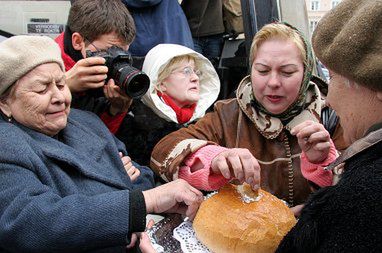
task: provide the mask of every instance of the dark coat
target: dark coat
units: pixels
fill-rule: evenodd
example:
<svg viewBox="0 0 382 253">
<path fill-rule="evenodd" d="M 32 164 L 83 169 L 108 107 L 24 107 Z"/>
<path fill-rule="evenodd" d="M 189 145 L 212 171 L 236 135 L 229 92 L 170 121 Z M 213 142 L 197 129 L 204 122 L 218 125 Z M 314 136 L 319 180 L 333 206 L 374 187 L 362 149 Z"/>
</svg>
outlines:
<svg viewBox="0 0 382 253">
<path fill-rule="evenodd" d="M 324 188 L 312 195 L 303 210 L 296 226 L 288 233 L 279 246 L 277 252 L 368 252 L 382 252 L 382 139 L 380 134 L 375 144 L 362 151 L 359 151 L 345 162 L 344 172 L 339 182 L 334 186 Z M 364 141 L 363 144 L 370 145 L 370 141 Z"/>
<path fill-rule="evenodd" d="M 160 117 L 147 106 L 138 100 L 135 99 L 131 107 L 131 111 L 124 119 L 119 130 L 116 135 L 121 141 L 125 143 L 127 150 L 129 150 L 129 155 L 132 159 L 140 164 L 147 166 L 150 164 L 151 153 L 154 147 L 164 136 L 181 128 L 187 126 L 166 120 Z"/>
<path fill-rule="evenodd" d="M 1 151 L 0 156 L 0 252 L 63 252 L 96 251 L 100 249 L 104 252 L 124 252 L 126 243 L 130 230 L 130 195 L 132 190 L 141 190 L 153 187 L 153 176 L 151 170 L 146 167 L 140 167 L 141 173 L 140 177 L 135 183 L 131 182 L 125 171 L 118 152 L 126 153 L 123 144 L 110 134 L 108 130 L 95 114 L 72 109 L 68 119 L 68 124 L 57 136 L 51 137 L 22 126 L 15 122 L 11 124 L 1 119 L 0 126 Z"/>
<path fill-rule="evenodd" d="M 193 42 L 191 32 L 185 15 L 177 0 L 147 0 L 143 1 L 131 0 L 123 0 L 122 2 L 127 6 L 133 17 L 136 28 L 136 36 L 129 48 L 129 52 L 134 56 L 145 56 L 150 49 L 159 44 L 164 43 L 179 44 L 193 49 Z"/>
<path fill-rule="evenodd" d="M 193 37 L 196 38 L 207 36 L 215 35 L 224 33 L 225 29 L 223 21 L 223 5 L 222 0 L 207 0 L 201 1 L 187 0 L 183 0 L 181 5 L 184 12 L 187 18 L 190 29 Z"/>
</svg>

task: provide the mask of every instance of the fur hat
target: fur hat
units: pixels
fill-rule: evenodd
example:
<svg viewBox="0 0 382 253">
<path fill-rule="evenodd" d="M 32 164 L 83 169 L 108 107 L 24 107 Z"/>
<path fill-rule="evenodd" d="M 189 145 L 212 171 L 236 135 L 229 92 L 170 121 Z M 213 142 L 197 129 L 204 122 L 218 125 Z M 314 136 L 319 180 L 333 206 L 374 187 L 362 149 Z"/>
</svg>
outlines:
<svg viewBox="0 0 382 253">
<path fill-rule="evenodd" d="M 59 64 L 61 69 L 64 71 L 64 67 L 59 46 L 51 38 L 44 36 L 35 36 L 21 35 L 19 36 L 14 36 L 0 43 L 0 95 L 1 95 L 20 78 L 39 65 L 46 63 L 55 62 Z"/>
<path fill-rule="evenodd" d="M 312 36 L 313 47 L 317 56 L 328 68 L 345 77 L 371 89 L 382 91 L 382 0 L 344 0 L 322 18 L 318 24 Z"/>
</svg>

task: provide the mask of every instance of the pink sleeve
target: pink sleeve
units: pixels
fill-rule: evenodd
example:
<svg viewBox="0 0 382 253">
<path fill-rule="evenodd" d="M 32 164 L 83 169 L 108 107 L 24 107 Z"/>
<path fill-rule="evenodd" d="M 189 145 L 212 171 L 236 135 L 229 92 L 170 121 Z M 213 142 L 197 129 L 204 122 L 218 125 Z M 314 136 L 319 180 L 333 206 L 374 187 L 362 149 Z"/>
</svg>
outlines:
<svg viewBox="0 0 382 253">
<path fill-rule="evenodd" d="M 214 157 L 228 149 L 223 147 L 214 145 L 208 145 L 201 148 L 192 154 L 188 156 L 185 160 L 185 165 L 181 166 L 179 170 L 179 178 L 184 179 L 194 187 L 201 190 L 211 191 L 219 189 L 230 180 L 225 178 L 221 175 L 212 173 L 211 168 L 211 163 Z"/>
<path fill-rule="evenodd" d="M 332 181 L 333 177 L 332 172 L 324 169 L 324 167 L 328 166 L 331 163 L 338 157 L 338 154 L 334 144 L 331 139 L 330 141 L 331 145 L 329 153 L 327 158 L 322 162 L 318 164 L 316 164 L 309 162 L 306 156 L 305 152 L 302 152 L 301 157 L 301 170 L 302 174 L 305 178 L 321 187 L 324 187 L 332 185 Z"/>
</svg>

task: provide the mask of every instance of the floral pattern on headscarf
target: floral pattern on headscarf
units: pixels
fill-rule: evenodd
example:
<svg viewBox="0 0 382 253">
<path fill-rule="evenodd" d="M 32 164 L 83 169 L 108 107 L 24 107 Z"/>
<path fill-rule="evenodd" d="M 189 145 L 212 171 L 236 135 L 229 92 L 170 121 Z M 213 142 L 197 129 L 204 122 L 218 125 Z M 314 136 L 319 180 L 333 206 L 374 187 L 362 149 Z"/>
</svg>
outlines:
<svg viewBox="0 0 382 253">
<path fill-rule="evenodd" d="M 302 110 L 292 118 L 289 119 L 288 123 L 283 122 L 280 118 L 265 113 L 252 106 L 253 96 L 253 91 L 249 75 L 240 83 L 237 93 L 237 97 L 238 103 L 242 110 L 255 125 L 259 132 L 267 139 L 274 139 L 279 135 L 284 128 L 289 131 L 295 126 L 307 120 L 311 120 L 319 123 L 322 108 L 325 106 L 325 102 L 318 87 L 315 83 L 311 82 L 307 86 L 308 88 L 305 93 L 304 100 L 304 106 Z"/>
</svg>

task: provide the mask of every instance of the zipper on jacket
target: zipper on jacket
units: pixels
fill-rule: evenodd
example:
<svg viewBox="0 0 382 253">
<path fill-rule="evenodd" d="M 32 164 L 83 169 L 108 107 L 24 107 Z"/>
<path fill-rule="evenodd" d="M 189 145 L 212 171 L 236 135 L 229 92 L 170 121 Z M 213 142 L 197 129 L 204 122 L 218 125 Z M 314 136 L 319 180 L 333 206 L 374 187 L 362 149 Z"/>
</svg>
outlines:
<svg viewBox="0 0 382 253">
<path fill-rule="evenodd" d="M 294 206 L 294 184 L 293 186 L 294 180 L 294 170 L 293 170 L 291 150 L 288 137 L 286 133 L 284 133 L 284 136 L 283 141 L 286 151 L 286 155 L 288 159 L 288 197 L 287 201 L 290 207 Z"/>
</svg>

